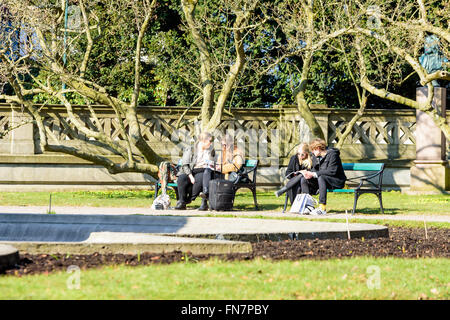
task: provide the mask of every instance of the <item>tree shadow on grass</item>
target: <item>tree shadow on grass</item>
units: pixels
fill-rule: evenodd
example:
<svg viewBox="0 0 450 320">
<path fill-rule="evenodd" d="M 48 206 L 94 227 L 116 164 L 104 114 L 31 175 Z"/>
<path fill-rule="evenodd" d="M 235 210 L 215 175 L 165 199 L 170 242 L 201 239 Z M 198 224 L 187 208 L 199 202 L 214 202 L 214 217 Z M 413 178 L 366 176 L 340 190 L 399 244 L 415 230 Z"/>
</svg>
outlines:
<svg viewBox="0 0 450 320">
<path fill-rule="evenodd" d="M 280 197 L 278 200 L 272 193 L 257 193 L 257 200 L 259 211 L 282 211 L 284 204 L 284 197 Z M 249 211 L 255 211 L 255 206 L 252 193 L 250 192 L 240 192 L 236 194 L 233 208 L 236 210 Z"/>
<path fill-rule="evenodd" d="M 275 204 L 259 204 L 258 202 L 258 211 L 282 211 L 283 207 L 282 205 L 274 203 Z M 233 207 L 234 210 L 250 211 L 254 211 L 256 210 L 252 199 L 248 204 L 238 203 L 240 204 L 235 204 Z"/>
<path fill-rule="evenodd" d="M 378 208 L 360 208 L 356 207 L 355 214 L 363 214 L 374 215 L 378 215 L 382 214 L 381 210 L 378 206 Z M 398 208 L 384 208 L 384 215 L 395 215 L 403 213 L 405 211 Z M 338 213 L 342 213 L 342 210 L 329 210 L 329 213 L 337 214 Z M 352 214 L 352 209 L 348 209 L 348 214 Z"/>
</svg>

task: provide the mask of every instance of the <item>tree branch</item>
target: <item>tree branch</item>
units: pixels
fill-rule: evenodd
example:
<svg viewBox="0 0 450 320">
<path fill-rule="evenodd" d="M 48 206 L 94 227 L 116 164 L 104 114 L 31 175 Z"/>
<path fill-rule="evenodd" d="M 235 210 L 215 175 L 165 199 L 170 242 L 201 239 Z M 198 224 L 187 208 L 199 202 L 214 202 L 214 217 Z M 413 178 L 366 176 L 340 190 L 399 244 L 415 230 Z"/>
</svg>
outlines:
<svg viewBox="0 0 450 320">
<path fill-rule="evenodd" d="M 139 94 L 140 88 L 140 76 L 141 56 L 142 44 L 143 38 L 147 29 L 151 18 L 153 14 L 153 9 L 156 3 L 156 0 L 153 0 L 151 4 L 148 12 L 146 13 L 144 21 L 139 31 L 136 47 L 135 56 L 135 73 L 134 88 L 133 93 L 131 99 L 131 107 L 136 108 L 138 103 Z"/>
</svg>

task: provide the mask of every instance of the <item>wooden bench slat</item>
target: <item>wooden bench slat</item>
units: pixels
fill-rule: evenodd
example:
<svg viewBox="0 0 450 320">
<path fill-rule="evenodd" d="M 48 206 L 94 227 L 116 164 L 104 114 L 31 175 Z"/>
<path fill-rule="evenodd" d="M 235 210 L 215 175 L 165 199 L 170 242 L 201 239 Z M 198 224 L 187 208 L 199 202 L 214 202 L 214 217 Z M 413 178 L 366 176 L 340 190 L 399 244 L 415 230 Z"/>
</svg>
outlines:
<svg viewBox="0 0 450 320">
<path fill-rule="evenodd" d="M 178 186 L 177 183 L 168 183 L 167 186 L 176 187 Z M 159 185 L 157 186 L 161 186 L 161 183 L 160 182 L 156 183 Z"/>
<path fill-rule="evenodd" d="M 330 192 L 334 192 L 349 193 L 354 193 L 355 190 L 353 189 L 329 189 L 326 191 Z"/>
<path fill-rule="evenodd" d="M 344 170 L 353 171 L 381 171 L 384 165 L 383 163 L 342 163 Z"/>
<path fill-rule="evenodd" d="M 257 165 L 258 161 L 253 159 L 249 159 L 251 160 L 246 160 L 244 166 L 245 167 L 255 167 Z"/>
</svg>

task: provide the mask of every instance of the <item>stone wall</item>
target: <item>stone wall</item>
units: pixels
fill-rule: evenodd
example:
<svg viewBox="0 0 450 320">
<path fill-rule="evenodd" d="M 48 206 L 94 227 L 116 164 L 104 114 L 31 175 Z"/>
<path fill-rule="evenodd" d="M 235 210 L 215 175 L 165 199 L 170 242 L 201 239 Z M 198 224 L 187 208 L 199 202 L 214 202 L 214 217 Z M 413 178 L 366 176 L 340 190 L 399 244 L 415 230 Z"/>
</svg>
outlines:
<svg viewBox="0 0 450 320">
<path fill-rule="evenodd" d="M 61 190 L 139 188 L 148 188 L 154 178 L 141 174 L 124 174 L 110 175 L 105 169 L 69 155 L 41 152 L 36 128 L 20 110 L 11 110 L 10 105 L 0 105 L 0 125 L 3 129 L 10 125 L 26 123 L 0 139 L 0 190 Z M 294 106 L 284 106 L 271 109 L 241 109 L 231 110 L 232 114 L 225 117 L 215 135 L 215 143 L 218 150 L 221 135 L 227 132 L 234 134 L 240 146 L 244 148 L 247 158 L 259 158 L 261 165 L 258 176 L 258 184 L 262 187 L 274 187 L 282 183 L 281 177 L 290 158 L 294 153 L 299 142 L 309 140 L 309 130 Z M 366 162 L 383 161 L 387 166 L 384 182 L 387 187 L 395 189 L 408 188 L 410 181 L 410 168 L 415 158 L 415 136 L 416 112 L 412 109 L 405 110 L 370 110 L 358 121 L 341 149 L 343 162 Z M 155 150 L 176 162 L 181 155 L 182 147 L 192 142 L 191 133 L 199 131 L 198 123 L 194 122 L 175 130 L 175 125 L 186 108 L 180 107 L 142 107 L 138 110 L 144 136 Z M 356 111 L 331 109 L 321 105 L 313 107 L 313 111 L 326 135 L 328 143 L 332 146 L 338 142 L 346 125 Z M 60 124 L 67 116 L 62 106 L 45 106 L 44 110 L 46 114 L 45 121 L 46 125 L 56 138 L 68 145 L 77 146 L 77 141 L 69 137 Z M 122 141 L 123 137 L 115 114 L 105 106 L 93 107 L 103 127 L 115 140 Z M 87 109 L 81 106 L 74 109 L 86 123 L 91 121 Z M 187 121 L 198 115 L 199 109 L 193 107 L 186 115 Z M 109 151 L 101 150 L 105 155 Z"/>
</svg>

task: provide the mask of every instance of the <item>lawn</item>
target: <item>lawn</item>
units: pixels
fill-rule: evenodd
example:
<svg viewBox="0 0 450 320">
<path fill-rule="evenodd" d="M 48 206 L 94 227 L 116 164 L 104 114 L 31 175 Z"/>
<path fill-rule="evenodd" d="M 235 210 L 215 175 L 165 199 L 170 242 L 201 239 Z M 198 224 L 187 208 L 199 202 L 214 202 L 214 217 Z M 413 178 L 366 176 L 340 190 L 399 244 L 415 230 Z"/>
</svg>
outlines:
<svg viewBox="0 0 450 320">
<path fill-rule="evenodd" d="M 78 192 L 4 192 L 0 194 L 0 203 L 5 206 L 25 206 L 48 206 L 51 194 L 51 206 L 82 206 L 105 207 L 148 207 L 152 204 L 154 191 L 80 191 Z M 450 195 L 407 195 L 397 191 L 383 192 L 383 199 L 385 214 L 396 215 L 450 215 Z M 345 194 L 330 193 L 328 197 L 328 213 L 334 213 L 351 212 L 353 205 L 353 194 Z M 258 203 L 262 211 L 282 211 L 284 203 L 284 197 L 276 198 L 272 192 L 258 192 L 257 197 Z M 364 194 L 359 199 L 356 213 L 373 214 L 380 213 L 378 200 L 374 195 Z M 250 192 L 238 192 L 235 201 L 235 210 L 254 210 L 253 199 Z M 200 199 L 196 199 L 193 203 L 187 206 L 194 208 L 200 206 Z M 174 205 L 175 194 L 171 190 L 170 194 Z"/>
<path fill-rule="evenodd" d="M 160 299 L 164 300 L 181 299 L 193 300 L 230 299 L 238 300 L 295 299 L 450 299 L 450 276 L 448 272 L 450 265 L 450 259 L 404 259 L 359 257 L 350 259 L 284 261 L 276 262 L 259 259 L 254 261 L 228 262 L 217 260 L 196 263 L 191 261 L 171 264 L 133 267 L 125 266 L 110 266 L 99 269 L 82 270 L 71 273 L 62 272 L 18 278 L 13 276 L 0 276 L 0 299 Z"/>
<path fill-rule="evenodd" d="M 443 258 L 409 259 L 391 258 L 356 257 L 344 259 L 284 261 L 277 262 L 259 259 L 250 261 L 230 262 L 215 260 L 204 262 L 187 261 L 166 265 L 156 265 L 134 267 L 124 266 L 109 266 L 98 269 L 82 270 L 71 273 L 64 272 L 19 277 L 9 276 L 0 276 L 0 299 L 175 299 L 187 300 L 232 299 L 239 300 L 288 299 L 439 299 L 450 299 L 450 260 Z M 52 206 L 149 207 L 153 200 L 153 191 L 86 191 L 82 192 L 52 192 Z M 426 195 L 420 196 L 406 195 L 399 192 L 384 192 L 385 214 L 400 215 L 450 215 L 450 197 L 446 195 Z M 20 193 L 6 192 L 0 194 L 1 205 L 21 205 L 48 206 L 50 196 L 49 192 L 30 192 Z M 350 210 L 353 204 L 353 194 L 330 194 L 328 205 L 330 214 Z M 284 203 L 284 197 L 276 198 L 272 192 L 258 192 L 258 202 L 264 211 L 281 211 Z M 358 203 L 358 213 L 375 214 L 380 211 L 376 196 L 363 195 Z M 253 210 L 253 200 L 250 192 L 239 192 L 236 197 L 235 208 L 244 211 Z M 373 220 L 369 223 L 403 225 L 407 222 Z M 201 203 L 199 199 L 188 206 L 195 207 Z M 413 222 L 412 226 L 423 227 L 420 222 Z M 441 223 L 440 227 L 449 228 L 449 223 Z"/>
</svg>

